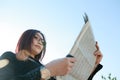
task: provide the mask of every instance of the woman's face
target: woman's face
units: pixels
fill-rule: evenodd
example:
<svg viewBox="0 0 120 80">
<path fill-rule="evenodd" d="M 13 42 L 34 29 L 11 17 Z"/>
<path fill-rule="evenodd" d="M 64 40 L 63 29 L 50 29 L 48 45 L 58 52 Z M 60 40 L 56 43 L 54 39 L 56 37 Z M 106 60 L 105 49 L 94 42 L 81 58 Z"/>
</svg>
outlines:
<svg viewBox="0 0 120 80">
<path fill-rule="evenodd" d="M 44 48 L 42 41 L 43 43 L 43 39 L 40 33 L 36 33 L 34 37 L 33 38 L 31 46 L 32 51 L 31 49 L 31 52 L 32 56 L 36 57 L 34 56 L 37 55 L 43 50 L 43 46 Z"/>
</svg>

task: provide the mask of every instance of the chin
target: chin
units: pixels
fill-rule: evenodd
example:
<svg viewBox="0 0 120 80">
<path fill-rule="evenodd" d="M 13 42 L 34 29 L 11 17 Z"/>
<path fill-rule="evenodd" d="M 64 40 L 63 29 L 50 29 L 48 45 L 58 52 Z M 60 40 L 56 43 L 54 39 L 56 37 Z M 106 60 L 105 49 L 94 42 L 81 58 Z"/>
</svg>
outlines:
<svg viewBox="0 0 120 80">
<path fill-rule="evenodd" d="M 36 51 L 36 55 L 40 54 L 40 51 Z"/>
</svg>

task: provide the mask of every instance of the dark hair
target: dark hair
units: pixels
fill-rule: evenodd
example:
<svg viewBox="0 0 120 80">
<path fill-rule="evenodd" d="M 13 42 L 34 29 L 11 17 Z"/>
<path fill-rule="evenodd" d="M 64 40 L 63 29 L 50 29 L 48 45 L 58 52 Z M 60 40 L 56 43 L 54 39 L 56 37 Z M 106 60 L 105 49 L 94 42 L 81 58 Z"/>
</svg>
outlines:
<svg viewBox="0 0 120 80">
<path fill-rule="evenodd" d="M 34 37 L 36 33 L 40 33 L 43 38 L 44 42 L 43 46 L 44 44 L 44 49 L 37 55 L 35 57 L 36 60 L 42 60 L 45 54 L 46 48 L 46 41 L 44 36 L 43 33 L 37 30 L 33 29 L 28 29 L 30 30 L 27 30 L 23 33 L 18 41 L 15 52 L 17 53 L 22 50 L 26 50 L 31 51 L 31 45 L 33 38 Z"/>
</svg>

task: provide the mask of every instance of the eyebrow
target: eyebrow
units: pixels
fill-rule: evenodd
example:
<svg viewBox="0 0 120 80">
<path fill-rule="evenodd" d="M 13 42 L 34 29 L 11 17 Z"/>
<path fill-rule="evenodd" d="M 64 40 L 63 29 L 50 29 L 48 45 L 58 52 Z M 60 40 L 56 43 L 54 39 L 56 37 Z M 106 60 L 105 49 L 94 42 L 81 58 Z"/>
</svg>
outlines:
<svg viewBox="0 0 120 80">
<path fill-rule="evenodd" d="M 36 33 L 35 36 L 38 36 L 42 39 L 43 39 L 43 37 L 40 33 Z M 39 35 L 39 34 L 40 34 L 41 35 Z"/>
</svg>

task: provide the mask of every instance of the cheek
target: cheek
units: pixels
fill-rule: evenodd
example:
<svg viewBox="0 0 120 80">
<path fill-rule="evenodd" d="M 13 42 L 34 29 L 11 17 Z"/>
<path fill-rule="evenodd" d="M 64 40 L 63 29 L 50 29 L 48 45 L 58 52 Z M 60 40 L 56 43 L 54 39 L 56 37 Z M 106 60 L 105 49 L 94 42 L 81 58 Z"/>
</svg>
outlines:
<svg viewBox="0 0 120 80">
<path fill-rule="evenodd" d="M 32 42 L 32 44 L 37 44 L 37 40 L 33 39 Z"/>
<path fill-rule="evenodd" d="M 41 50 L 45 49 L 44 48 L 43 44 L 42 46 L 41 44 Z"/>
<path fill-rule="evenodd" d="M 31 46 L 31 50 L 34 50 L 34 47 L 32 43 Z"/>
</svg>

